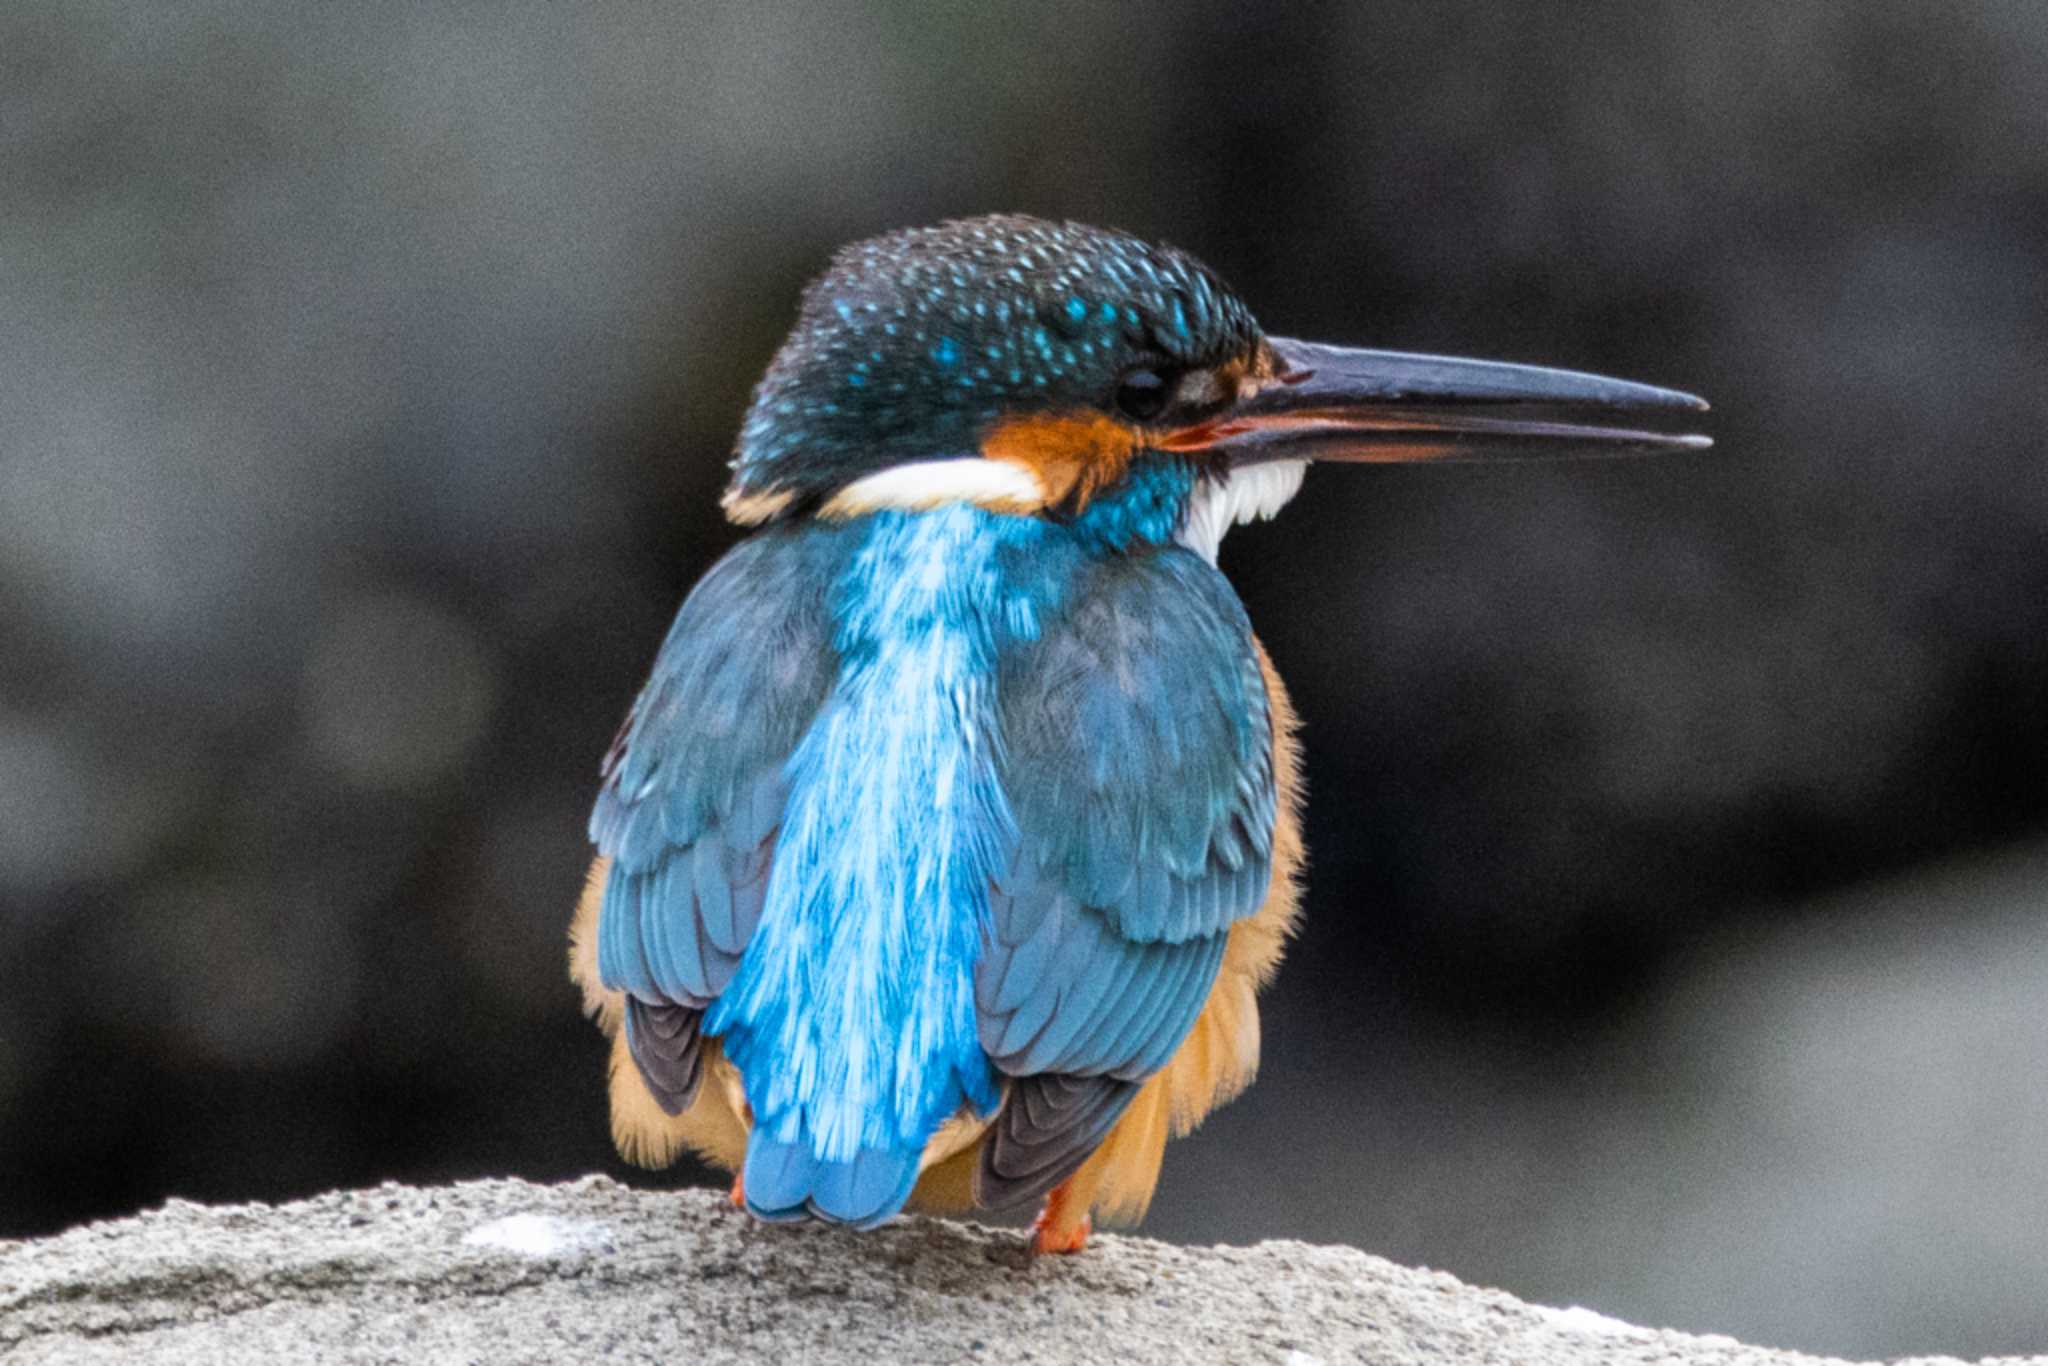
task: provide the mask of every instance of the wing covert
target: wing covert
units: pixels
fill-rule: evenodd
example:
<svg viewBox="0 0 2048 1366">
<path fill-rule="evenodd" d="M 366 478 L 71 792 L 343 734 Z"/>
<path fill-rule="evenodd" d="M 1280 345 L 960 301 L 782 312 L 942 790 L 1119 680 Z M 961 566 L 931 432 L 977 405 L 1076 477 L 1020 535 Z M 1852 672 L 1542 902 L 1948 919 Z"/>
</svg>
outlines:
<svg viewBox="0 0 2048 1366">
<path fill-rule="evenodd" d="M 1218 932 L 1256 908 L 1268 875 L 1275 806 L 1270 715 L 1249 622 L 1222 573 L 1191 552 L 1175 549 L 1103 561 L 1080 588 L 1070 611 L 1037 641 L 1010 652 L 1001 682 L 1007 786 L 1027 853 L 1075 899 L 1109 918 L 1123 937 L 1140 942 L 1178 942 Z"/>
<path fill-rule="evenodd" d="M 1006 786 L 1020 835 L 1016 856 L 991 893 L 989 930 L 977 968 L 977 1007 L 983 1046 L 998 1070 L 1018 1080 L 984 1147 L 976 1179 L 977 1199 L 996 1207 L 1036 1198 L 1072 1174 L 1107 1134 L 1146 1078 L 1166 1065 L 1198 1017 L 1220 965 L 1231 925 L 1258 910 L 1269 880 L 1275 811 L 1271 718 L 1249 623 L 1221 573 L 1192 553 L 1176 550 L 1104 560 L 1078 591 L 1068 614 L 1005 659 L 1001 687 Z"/>
<path fill-rule="evenodd" d="M 599 922 L 599 971 L 603 982 L 652 1007 L 704 1008 L 729 982 L 759 918 L 787 790 L 783 766 L 829 690 L 837 666 L 826 617 L 825 594 L 843 550 L 832 533 L 792 528 L 759 533 L 722 558 L 689 593 L 608 756 L 589 833 L 611 862 Z M 629 1038 L 644 1069 L 660 1055 L 673 1097 L 687 1102 L 695 1064 L 680 1046 L 695 1040 L 695 1023 L 645 1010 L 627 1015 Z"/>
</svg>

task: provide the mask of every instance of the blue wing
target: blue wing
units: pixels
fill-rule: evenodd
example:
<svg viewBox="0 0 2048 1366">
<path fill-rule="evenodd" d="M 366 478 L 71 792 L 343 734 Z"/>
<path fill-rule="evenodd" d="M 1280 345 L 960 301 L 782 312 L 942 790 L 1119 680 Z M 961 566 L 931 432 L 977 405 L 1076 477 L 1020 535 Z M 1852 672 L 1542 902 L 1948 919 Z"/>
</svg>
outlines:
<svg viewBox="0 0 2048 1366">
<path fill-rule="evenodd" d="M 1194 1023 L 1217 973 L 1230 924 L 1256 911 L 1267 886 L 1276 802 L 1268 705 L 1249 623 L 1221 572 L 1194 554 L 1178 548 L 1100 561 L 1061 622 L 1006 656 L 1000 686 L 1007 789 L 1022 839 L 992 898 L 990 932 L 975 974 L 981 1043 L 998 1069 L 1016 1079 L 982 1154 L 975 1190 L 981 1204 L 1000 1207 L 1038 1197 L 1072 1173 L 1105 1136 L 1144 1078 L 1164 1066 Z"/>
<path fill-rule="evenodd" d="M 731 980 L 762 911 L 776 830 L 788 792 L 783 766 L 821 705 L 836 671 L 824 595 L 844 554 L 840 538 L 790 530 L 759 533 L 727 554 L 689 593 L 607 760 L 589 833 L 611 862 L 599 922 L 599 973 L 606 986 L 626 991 L 628 1044 L 657 1099 L 673 1114 L 687 1108 L 697 1084 L 701 1013 Z"/>
</svg>

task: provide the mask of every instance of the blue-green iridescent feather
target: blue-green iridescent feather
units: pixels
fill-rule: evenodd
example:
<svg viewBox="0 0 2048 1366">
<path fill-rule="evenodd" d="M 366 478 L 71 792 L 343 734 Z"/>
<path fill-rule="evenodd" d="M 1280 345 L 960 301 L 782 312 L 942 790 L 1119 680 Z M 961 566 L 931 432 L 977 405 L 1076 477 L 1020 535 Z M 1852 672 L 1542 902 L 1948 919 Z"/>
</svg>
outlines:
<svg viewBox="0 0 2048 1366">
<path fill-rule="evenodd" d="M 1255 909 L 1266 883 L 1274 802 L 1265 698 L 1245 615 L 1214 566 L 1170 542 L 1174 512 L 1192 476 L 1165 462 L 1066 524 L 959 507 L 768 530 L 734 550 L 687 599 L 612 760 L 591 828 L 613 863 L 599 925 L 600 975 L 651 1010 L 691 1011 L 742 1071 L 754 1120 L 745 1177 L 750 1206 L 767 1218 L 810 1214 L 866 1226 L 901 1208 L 928 1138 L 955 1112 L 995 1110 L 1012 1087 L 978 1191 L 992 1204 L 1037 1194 L 1087 1156 L 1145 1076 L 1165 1065 L 1206 999 L 1230 924 Z M 645 1010 L 627 1018 L 644 1071 L 671 1037 L 694 1047 L 697 1032 L 672 1021 L 653 1039 Z"/>
<path fill-rule="evenodd" d="M 852 538 L 827 527 L 768 529 L 736 547 L 706 574 L 685 600 L 605 766 L 605 778 L 591 819 L 590 836 L 611 862 L 599 926 L 599 966 L 604 983 L 651 1004 L 706 1005 L 724 990 L 754 929 L 766 887 L 766 856 L 787 796 L 786 760 L 815 717 L 839 668 L 830 644 L 827 594 L 853 547 Z"/>
</svg>

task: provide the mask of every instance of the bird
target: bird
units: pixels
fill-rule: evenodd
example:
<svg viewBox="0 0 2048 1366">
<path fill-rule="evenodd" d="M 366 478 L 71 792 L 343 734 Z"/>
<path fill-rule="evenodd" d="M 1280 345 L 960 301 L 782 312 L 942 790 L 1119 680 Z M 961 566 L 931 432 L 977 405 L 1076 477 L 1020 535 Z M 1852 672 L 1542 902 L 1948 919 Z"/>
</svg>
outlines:
<svg viewBox="0 0 2048 1366">
<path fill-rule="evenodd" d="M 603 763 L 589 832 L 597 851 L 571 923 L 569 962 L 586 1010 L 609 1036 L 610 1130 L 624 1159 L 657 1168 L 689 1151 L 736 1174 L 731 1198 L 758 1219 L 875 1227 L 901 1211 L 1036 1210 L 1029 1246 L 1039 1254 L 1080 1251 L 1098 1221 L 1134 1223 L 1150 1203 L 1166 1147 L 1252 1081 L 1262 1046 L 1257 1000 L 1295 927 L 1304 855 L 1298 717 L 1217 557 L 1226 532 L 1287 505 L 1312 462 L 1407 462 L 1700 449 L 1708 438 L 1654 428 L 1706 404 L 1678 391 L 1566 370 L 1318 344 L 1268 334 L 1220 276 L 1185 252 L 1112 229 L 999 214 L 893 232 L 842 248 L 808 289 L 741 422 L 721 508 L 743 537 L 690 589 Z"/>
</svg>

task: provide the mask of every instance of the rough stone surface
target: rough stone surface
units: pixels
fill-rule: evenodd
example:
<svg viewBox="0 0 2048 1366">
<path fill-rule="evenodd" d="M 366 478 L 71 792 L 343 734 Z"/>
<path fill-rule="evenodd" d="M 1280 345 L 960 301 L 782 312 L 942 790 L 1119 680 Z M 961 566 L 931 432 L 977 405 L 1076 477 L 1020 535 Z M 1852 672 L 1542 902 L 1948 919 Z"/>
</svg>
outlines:
<svg viewBox="0 0 2048 1366">
<path fill-rule="evenodd" d="M 442 1362 L 615 1361 L 974 1362 L 1569 1363 L 1814 1363 L 1816 1358 L 1623 1324 L 1583 1309 L 1551 1310 L 1344 1248 L 1277 1242 L 1246 1248 L 1184 1248 L 1136 1238 L 1101 1237 L 1080 1257 L 1030 1259 L 1016 1232 L 910 1217 L 871 1234 L 753 1224 L 710 1191 L 645 1192 L 594 1177 L 550 1188 L 504 1179 L 427 1190 L 390 1185 L 282 1206 L 208 1207 L 185 1203 L 37 1241 L 0 1243 L 0 1356 L 11 1362 Z"/>
</svg>

